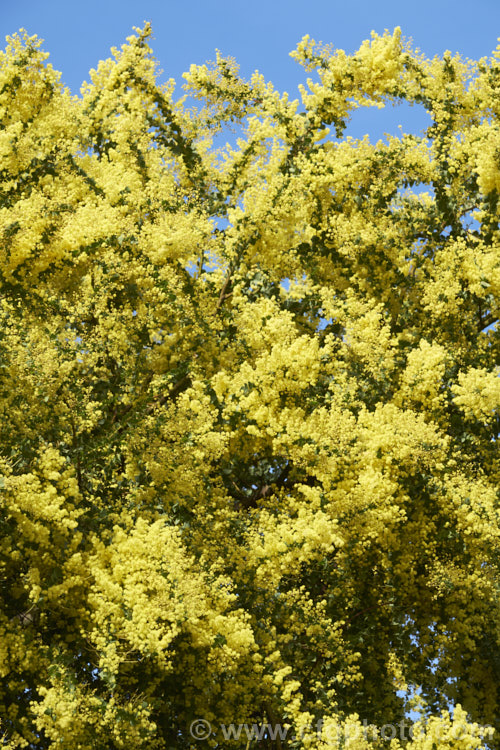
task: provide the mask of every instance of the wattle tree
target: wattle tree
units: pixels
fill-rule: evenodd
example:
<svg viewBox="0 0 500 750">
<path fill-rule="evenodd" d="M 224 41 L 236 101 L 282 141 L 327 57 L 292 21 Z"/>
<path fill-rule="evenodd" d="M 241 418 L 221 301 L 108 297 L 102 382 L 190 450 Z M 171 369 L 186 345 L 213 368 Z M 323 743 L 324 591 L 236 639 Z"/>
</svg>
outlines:
<svg viewBox="0 0 500 750">
<path fill-rule="evenodd" d="M 500 334 L 497 325 L 500 284 L 500 50 L 477 63 L 449 55 L 429 60 L 402 38 L 399 29 L 367 41 L 351 56 L 304 38 L 292 56 L 312 75 L 296 100 L 278 92 L 257 73 L 245 82 L 232 59 L 223 57 L 185 73 L 186 97 L 175 99 L 173 80 L 160 85 L 146 25 L 95 69 L 77 97 L 64 88 L 35 37 L 13 35 L 0 57 L 0 729 L 4 748 L 104 749 L 285 748 L 496 748 L 500 706 L 499 497 Z M 432 123 L 426 131 L 373 142 L 344 136 L 351 113 L 360 106 L 384 107 L 403 101 L 426 109 Z M 221 147 L 230 126 L 238 135 Z"/>
</svg>

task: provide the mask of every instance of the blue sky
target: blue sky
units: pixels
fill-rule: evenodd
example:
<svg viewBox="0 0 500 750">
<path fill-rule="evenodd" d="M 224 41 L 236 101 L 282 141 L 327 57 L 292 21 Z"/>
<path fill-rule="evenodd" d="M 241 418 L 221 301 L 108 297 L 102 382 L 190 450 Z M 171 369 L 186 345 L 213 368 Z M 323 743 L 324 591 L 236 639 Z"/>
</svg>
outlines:
<svg viewBox="0 0 500 750">
<path fill-rule="evenodd" d="M 180 96 L 181 75 L 193 62 L 202 63 L 215 57 L 215 48 L 236 58 L 245 77 L 257 69 L 281 91 L 287 90 L 292 98 L 298 97 L 297 86 L 306 77 L 304 72 L 288 55 L 305 34 L 352 53 L 373 30 L 380 32 L 400 25 L 404 35 L 413 38 L 415 45 L 428 55 L 441 54 L 447 49 L 475 59 L 489 54 L 497 45 L 500 34 L 500 0 L 415 0 L 377 0 L 227 0 L 87 0 L 82 3 L 72 3 L 67 0 L 0 0 L 0 31 L 3 38 L 23 27 L 43 38 L 53 66 L 62 72 L 64 82 L 77 94 L 91 67 L 95 67 L 98 61 L 109 56 L 111 46 L 120 46 L 131 32 L 133 26 L 141 26 L 146 19 L 152 22 L 154 34 L 153 48 L 166 78 L 173 77 L 178 83 Z M 425 115 L 417 110 L 401 109 L 380 114 L 378 110 L 363 110 L 355 113 L 349 133 L 356 136 L 369 132 L 372 137 L 381 137 L 384 131 L 395 132 L 400 122 L 405 130 L 418 130 L 426 124 Z"/>
</svg>

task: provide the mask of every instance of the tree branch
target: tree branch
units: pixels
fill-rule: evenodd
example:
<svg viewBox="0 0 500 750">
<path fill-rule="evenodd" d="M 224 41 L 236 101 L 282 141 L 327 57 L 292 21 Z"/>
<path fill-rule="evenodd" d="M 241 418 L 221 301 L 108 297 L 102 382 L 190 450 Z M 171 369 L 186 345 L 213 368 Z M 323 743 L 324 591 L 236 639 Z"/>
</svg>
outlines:
<svg viewBox="0 0 500 750">
<path fill-rule="evenodd" d="M 497 322 L 498 322 L 499 318 L 492 314 L 488 315 L 483 318 L 481 314 L 481 309 L 480 311 L 480 317 L 478 325 L 478 331 L 481 332 L 490 326 Z"/>
</svg>

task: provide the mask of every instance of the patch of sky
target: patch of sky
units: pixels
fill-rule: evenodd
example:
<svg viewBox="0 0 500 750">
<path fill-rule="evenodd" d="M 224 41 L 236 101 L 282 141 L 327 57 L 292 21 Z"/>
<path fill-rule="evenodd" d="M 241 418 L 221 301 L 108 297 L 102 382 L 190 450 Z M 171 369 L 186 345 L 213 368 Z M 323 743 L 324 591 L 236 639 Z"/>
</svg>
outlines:
<svg viewBox="0 0 500 750">
<path fill-rule="evenodd" d="M 476 219 L 474 214 L 476 209 L 472 209 L 463 213 L 460 219 L 462 225 L 465 230 L 470 231 L 475 231 L 479 232 L 481 226 L 479 221 Z"/>
<path fill-rule="evenodd" d="M 418 700 L 422 694 L 421 686 L 409 685 L 406 690 L 397 690 L 396 693 L 398 697 L 404 699 L 407 705 L 411 703 L 418 704 Z M 422 714 L 414 709 L 405 709 L 405 718 L 413 722 L 415 722 L 422 718 Z"/>
<path fill-rule="evenodd" d="M 212 150 L 225 149 L 229 146 L 230 148 L 235 149 L 238 147 L 238 140 L 244 138 L 245 134 L 243 125 L 239 123 L 222 123 L 217 132 L 213 133 Z"/>
<path fill-rule="evenodd" d="M 499 329 L 498 330 L 498 325 L 499 321 L 497 320 L 496 320 L 482 330 L 482 333 L 488 335 L 491 333 L 497 332 Z"/>
<path fill-rule="evenodd" d="M 328 318 L 321 317 L 320 320 L 315 330 L 317 332 L 319 332 L 323 330 L 333 323 L 333 319 L 332 318 L 326 319 Z M 319 309 L 317 313 L 321 316 L 323 315 L 323 310 Z"/>
<path fill-rule="evenodd" d="M 384 107 L 380 109 L 374 106 L 363 106 L 352 112 L 348 121 L 345 135 L 361 139 L 367 134 L 371 142 L 375 143 L 380 140 L 386 140 L 388 135 L 395 137 L 401 137 L 402 133 L 409 133 L 423 137 L 427 128 L 433 124 L 427 111 L 421 106 L 398 100 L 393 103 L 386 103 Z"/>
<path fill-rule="evenodd" d="M 422 690 L 421 686 L 413 684 L 408 684 L 406 689 L 397 690 L 397 694 L 400 698 L 404 699 L 407 706 L 416 706 L 421 705 Z M 409 720 L 413 722 L 420 720 L 423 716 L 424 711 L 408 707 L 405 711 L 405 717 Z M 419 647 L 419 636 L 414 632 L 409 635 L 410 641 L 414 647 Z M 439 665 L 439 658 L 435 658 L 430 661 L 430 669 L 434 674 Z M 405 623 L 406 627 L 414 628 L 415 624 L 411 617 L 406 616 Z M 429 630 L 435 635 L 436 629 L 434 622 L 429 626 Z M 453 706 L 449 705 L 449 709 L 453 711 Z"/>
</svg>

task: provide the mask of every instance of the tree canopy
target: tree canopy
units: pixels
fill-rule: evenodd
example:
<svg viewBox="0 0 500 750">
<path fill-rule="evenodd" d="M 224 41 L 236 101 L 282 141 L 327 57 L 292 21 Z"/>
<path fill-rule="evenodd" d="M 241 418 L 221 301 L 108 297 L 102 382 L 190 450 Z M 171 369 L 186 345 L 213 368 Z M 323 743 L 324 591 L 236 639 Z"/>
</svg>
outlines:
<svg viewBox="0 0 500 750">
<path fill-rule="evenodd" d="M 304 38 L 292 55 L 310 75 L 297 100 L 279 92 L 258 73 L 244 81 L 234 60 L 222 56 L 185 74 L 185 96 L 176 99 L 173 80 L 161 84 L 146 25 L 95 69 L 77 97 L 64 88 L 36 37 L 13 35 L 0 55 L 0 411 L 0 731 L 4 748 L 113 749 L 230 748 L 447 748 L 500 747 L 496 734 L 482 736 L 478 725 L 497 727 L 500 715 L 499 484 L 500 335 L 497 325 L 500 285 L 500 49 L 477 63 L 449 54 L 429 60 L 396 31 L 366 40 L 353 56 Z M 387 107 L 402 102 L 425 108 L 432 122 L 426 131 L 373 142 L 344 134 L 356 107 Z M 419 709 L 423 723 L 391 743 L 375 730 L 350 738 L 345 728 L 413 722 Z M 229 725 L 270 726 L 259 738 L 226 734 Z"/>
</svg>

